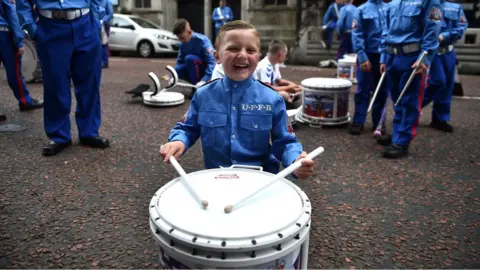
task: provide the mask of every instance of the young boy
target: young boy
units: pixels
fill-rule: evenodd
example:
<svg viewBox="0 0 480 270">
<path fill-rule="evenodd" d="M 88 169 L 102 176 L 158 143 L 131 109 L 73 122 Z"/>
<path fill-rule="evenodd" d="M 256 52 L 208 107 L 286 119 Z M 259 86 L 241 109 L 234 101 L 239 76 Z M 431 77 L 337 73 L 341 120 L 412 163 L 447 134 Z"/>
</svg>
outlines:
<svg viewBox="0 0 480 270">
<path fill-rule="evenodd" d="M 301 89 L 298 85 L 288 80 L 283 79 L 281 75 L 279 65 L 285 61 L 288 51 L 288 47 L 284 42 L 276 40 L 272 40 L 269 45 L 267 56 L 260 61 L 255 71 L 258 80 L 270 86 L 281 95 L 287 104 L 287 107 L 294 109 L 291 103 L 298 100 Z"/>
<path fill-rule="evenodd" d="M 213 54 L 213 47 L 209 39 L 205 36 L 201 34 L 193 32 L 188 21 L 184 19 L 180 19 L 175 22 L 173 32 L 181 42 L 176 62 L 175 69 L 180 79 L 186 80 L 192 84 L 195 84 L 197 88 L 209 81 L 216 63 Z"/>
<path fill-rule="evenodd" d="M 216 57 L 217 63 L 222 64 L 226 77 L 210 82 L 197 90 L 193 97 L 189 108 L 182 120 L 172 130 L 168 139 L 168 143 L 161 148 L 160 153 L 164 158 L 164 162 L 168 162 L 171 155 L 178 158 L 190 148 L 201 137 L 205 165 L 207 169 L 213 168 L 226 167 L 236 164 L 262 166 L 266 172 L 276 173 L 279 171 L 278 158 L 285 168 L 306 155 L 288 123 L 287 118 L 285 103 L 280 95 L 252 77 L 260 56 L 260 40 L 258 32 L 252 25 L 242 21 L 234 21 L 226 24 L 220 28 L 216 43 L 217 52 Z M 314 162 L 308 159 L 302 160 L 302 166 L 293 173 L 297 177 L 303 179 L 309 177 L 313 171 Z"/>
</svg>

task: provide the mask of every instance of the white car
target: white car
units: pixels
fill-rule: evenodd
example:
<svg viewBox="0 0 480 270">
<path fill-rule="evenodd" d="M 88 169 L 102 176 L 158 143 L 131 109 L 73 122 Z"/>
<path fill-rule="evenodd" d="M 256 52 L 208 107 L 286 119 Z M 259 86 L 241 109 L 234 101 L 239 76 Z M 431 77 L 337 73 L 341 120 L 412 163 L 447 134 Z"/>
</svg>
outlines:
<svg viewBox="0 0 480 270">
<path fill-rule="evenodd" d="M 179 44 L 178 38 L 170 31 L 164 29 L 152 22 L 143 18 L 134 15 L 114 14 L 111 24 L 110 30 L 109 47 L 112 52 L 119 52 L 136 51 L 143 57 L 150 57 L 157 53 L 174 53 L 178 52 Z"/>
</svg>

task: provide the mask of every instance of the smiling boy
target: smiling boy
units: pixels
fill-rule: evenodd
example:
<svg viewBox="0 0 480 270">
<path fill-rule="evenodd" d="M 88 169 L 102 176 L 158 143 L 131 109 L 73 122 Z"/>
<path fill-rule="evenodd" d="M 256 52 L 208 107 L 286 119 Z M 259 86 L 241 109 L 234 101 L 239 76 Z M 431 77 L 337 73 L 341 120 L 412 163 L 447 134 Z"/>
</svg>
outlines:
<svg viewBox="0 0 480 270">
<path fill-rule="evenodd" d="M 204 164 L 207 169 L 223 167 L 228 167 L 234 164 L 262 166 L 266 172 L 275 173 L 279 171 L 279 160 L 285 168 L 306 155 L 288 123 L 285 103 L 278 93 L 252 77 L 260 58 L 260 40 L 258 32 L 251 24 L 241 21 L 232 21 L 221 27 L 215 44 L 216 48 L 215 57 L 218 64 L 222 64 L 225 74 L 224 78 L 212 81 L 199 88 L 194 95 L 189 108 L 182 121 L 178 122 L 171 132 L 168 141 L 160 151 L 166 163 L 172 155 L 177 159 L 191 147 L 200 136 L 202 144 L 204 159 Z M 301 167 L 292 174 L 299 178 L 307 178 L 312 174 L 314 163 L 311 159 L 304 159 Z"/>
</svg>

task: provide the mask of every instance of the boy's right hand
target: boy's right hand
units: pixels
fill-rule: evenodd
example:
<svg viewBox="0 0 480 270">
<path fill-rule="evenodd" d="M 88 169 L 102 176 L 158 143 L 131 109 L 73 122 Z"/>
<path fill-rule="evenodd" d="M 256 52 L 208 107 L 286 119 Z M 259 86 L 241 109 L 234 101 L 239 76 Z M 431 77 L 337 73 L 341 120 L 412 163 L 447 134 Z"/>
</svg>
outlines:
<svg viewBox="0 0 480 270">
<path fill-rule="evenodd" d="M 164 159 L 164 163 L 169 163 L 170 156 L 174 156 L 177 161 L 184 151 L 186 146 L 185 145 L 182 141 L 173 141 L 161 146 L 160 150 L 160 154 Z"/>
</svg>

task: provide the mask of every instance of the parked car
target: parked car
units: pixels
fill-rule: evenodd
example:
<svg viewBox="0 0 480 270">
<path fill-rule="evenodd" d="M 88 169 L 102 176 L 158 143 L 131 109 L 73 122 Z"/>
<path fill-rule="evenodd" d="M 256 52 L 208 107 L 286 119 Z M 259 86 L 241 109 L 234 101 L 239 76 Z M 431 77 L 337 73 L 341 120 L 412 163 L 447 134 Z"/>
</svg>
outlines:
<svg viewBox="0 0 480 270">
<path fill-rule="evenodd" d="M 137 51 L 141 56 L 146 58 L 152 56 L 156 53 L 166 52 L 167 53 L 174 53 L 178 52 L 179 44 L 178 38 L 170 31 L 164 29 L 152 22 L 143 18 L 134 15 L 114 14 L 111 24 L 109 43 L 109 47 L 112 52 L 118 52 Z"/>
</svg>

